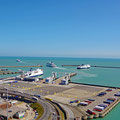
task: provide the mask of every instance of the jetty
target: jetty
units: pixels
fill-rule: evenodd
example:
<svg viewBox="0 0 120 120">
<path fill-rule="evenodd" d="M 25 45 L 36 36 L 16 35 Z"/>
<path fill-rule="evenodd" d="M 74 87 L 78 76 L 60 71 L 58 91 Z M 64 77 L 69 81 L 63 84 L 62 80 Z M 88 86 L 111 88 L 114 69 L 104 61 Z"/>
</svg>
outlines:
<svg viewBox="0 0 120 120">
<path fill-rule="evenodd" d="M 91 67 L 102 68 L 111 68 L 116 69 L 120 69 L 120 66 L 105 66 L 95 65 L 91 65 Z M 81 66 L 79 65 L 62 65 L 63 68 L 64 66 L 67 67 L 72 67 L 73 66 L 74 67 Z"/>
<path fill-rule="evenodd" d="M 26 67 L 43 67 L 43 65 L 32 65 L 30 66 L 0 66 L 0 68 L 13 68 Z"/>
<path fill-rule="evenodd" d="M 20 72 L 15 72 L 6 70 L 4 71 L 0 70 L 0 75 L 4 75 L 11 74 L 18 74 Z"/>
<path fill-rule="evenodd" d="M 81 66 L 79 65 L 62 65 L 62 67 L 66 66 L 70 67 L 68 66 Z"/>
<path fill-rule="evenodd" d="M 66 75 L 64 75 L 60 77 L 54 77 L 52 81 L 56 82 L 54 84 L 60 84 L 61 83 L 61 80 L 65 79 Z M 76 76 L 77 75 L 77 73 L 69 73 L 69 81 L 71 77 Z M 45 81 L 47 78 L 45 78 L 45 79 L 41 80 L 41 83 L 47 83 Z M 52 84 L 50 81 L 49 84 Z M 49 77 L 48 77 L 49 78 Z"/>
<path fill-rule="evenodd" d="M 61 83 L 61 80 L 65 79 L 66 76 L 61 76 L 63 77 L 56 78 L 55 81 L 58 85 L 59 84 Z M 70 77 L 69 79 L 70 81 L 70 78 L 77 75 L 77 73 L 70 73 L 69 76 Z"/>
<path fill-rule="evenodd" d="M 94 65 L 96 66 L 90 66 L 92 67 L 105 68 L 111 68 L 120 69 L 119 65 L 118 67 L 116 66 L 98 66 Z"/>
</svg>

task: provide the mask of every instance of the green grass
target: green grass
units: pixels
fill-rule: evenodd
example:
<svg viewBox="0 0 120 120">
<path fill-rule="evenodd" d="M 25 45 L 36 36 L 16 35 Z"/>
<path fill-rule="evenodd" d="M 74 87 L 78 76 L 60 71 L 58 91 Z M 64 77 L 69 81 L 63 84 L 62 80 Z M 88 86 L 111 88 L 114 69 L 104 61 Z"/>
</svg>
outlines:
<svg viewBox="0 0 120 120">
<path fill-rule="evenodd" d="M 35 119 L 37 120 L 43 115 L 44 111 L 44 109 L 42 105 L 38 103 L 33 103 L 29 106 L 34 109 L 39 113 L 37 114 L 39 114 L 37 118 Z"/>
</svg>

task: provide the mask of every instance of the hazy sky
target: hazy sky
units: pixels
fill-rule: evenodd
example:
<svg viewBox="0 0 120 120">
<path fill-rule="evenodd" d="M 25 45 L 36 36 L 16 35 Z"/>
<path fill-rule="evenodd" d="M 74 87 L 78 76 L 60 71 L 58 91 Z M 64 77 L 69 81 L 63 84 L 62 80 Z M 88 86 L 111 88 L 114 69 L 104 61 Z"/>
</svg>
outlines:
<svg viewBox="0 0 120 120">
<path fill-rule="evenodd" d="M 120 57 L 120 0 L 0 0 L 0 56 L 47 56 L 70 57 L 68 56 L 75 57 Z"/>
</svg>

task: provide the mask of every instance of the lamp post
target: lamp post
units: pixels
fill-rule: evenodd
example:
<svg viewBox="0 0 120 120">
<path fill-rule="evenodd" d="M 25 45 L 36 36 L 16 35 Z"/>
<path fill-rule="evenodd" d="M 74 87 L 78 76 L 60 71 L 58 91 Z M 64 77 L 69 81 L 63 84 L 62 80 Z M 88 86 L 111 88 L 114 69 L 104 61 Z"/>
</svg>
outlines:
<svg viewBox="0 0 120 120">
<path fill-rule="evenodd" d="M 8 120 L 8 88 L 6 88 L 7 96 L 7 120 Z"/>
</svg>

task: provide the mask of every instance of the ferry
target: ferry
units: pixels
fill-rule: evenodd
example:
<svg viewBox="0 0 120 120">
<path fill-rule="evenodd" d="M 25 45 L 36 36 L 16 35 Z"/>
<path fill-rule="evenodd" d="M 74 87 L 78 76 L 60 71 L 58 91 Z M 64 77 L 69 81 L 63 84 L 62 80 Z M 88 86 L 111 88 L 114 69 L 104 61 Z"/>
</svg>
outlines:
<svg viewBox="0 0 120 120">
<path fill-rule="evenodd" d="M 79 69 L 89 69 L 91 66 L 88 64 L 84 65 L 84 64 L 81 65 L 76 68 Z"/>
<path fill-rule="evenodd" d="M 49 62 L 45 65 L 48 67 L 56 67 L 56 65 L 51 61 L 52 62 Z"/>
<path fill-rule="evenodd" d="M 16 62 L 23 62 L 19 59 L 16 59 Z"/>
<path fill-rule="evenodd" d="M 23 74 L 24 78 L 28 78 L 35 77 L 43 75 L 43 70 L 38 68 L 39 69 L 33 70 L 32 71 L 32 67 L 30 70 Z"/>
</svg>

